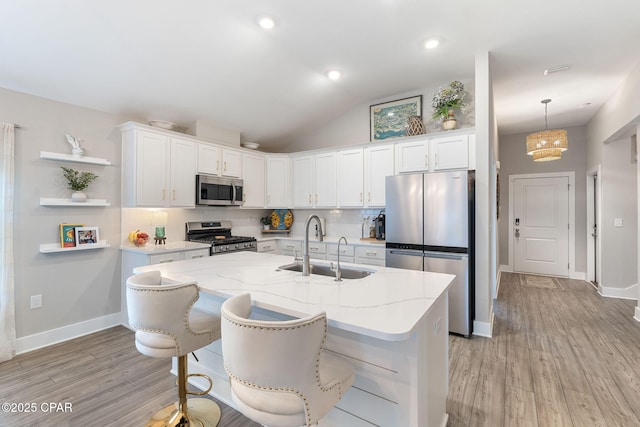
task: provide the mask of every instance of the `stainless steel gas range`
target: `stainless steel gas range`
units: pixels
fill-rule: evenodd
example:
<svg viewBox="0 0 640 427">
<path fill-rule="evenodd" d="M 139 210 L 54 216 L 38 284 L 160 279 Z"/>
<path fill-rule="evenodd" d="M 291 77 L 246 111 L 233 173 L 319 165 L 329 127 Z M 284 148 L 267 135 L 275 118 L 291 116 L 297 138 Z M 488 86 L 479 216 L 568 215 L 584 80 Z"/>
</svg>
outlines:
<svg viewBox="0 0 640 427">
<path fill-rule="evenodd" d="M 254 237 L 238 236 L 232 236 L 231 231 L 231 221 L 198 221 L 196 222 L 187 222 L 185 225 L 185 240 L 195 242 L 206 243 L 211 244 L 210 255 L 218 255 L 231 252 L 242 251 L 257 251 L 257 242 Z"/>
</svg>

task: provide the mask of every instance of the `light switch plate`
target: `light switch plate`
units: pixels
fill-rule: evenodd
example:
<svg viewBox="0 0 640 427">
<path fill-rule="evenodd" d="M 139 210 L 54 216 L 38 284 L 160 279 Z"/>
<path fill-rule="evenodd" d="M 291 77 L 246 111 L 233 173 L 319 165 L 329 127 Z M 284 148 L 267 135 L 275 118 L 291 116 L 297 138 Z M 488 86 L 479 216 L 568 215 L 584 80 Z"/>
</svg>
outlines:
<svg viewBox="0 0 640 427">
<path fill-rule="evenodd" d="M 614 221 L 614 226 L 617 227 L 623 227 L 623 219 L 621 218 L 615 218 Z"/>
</svg>

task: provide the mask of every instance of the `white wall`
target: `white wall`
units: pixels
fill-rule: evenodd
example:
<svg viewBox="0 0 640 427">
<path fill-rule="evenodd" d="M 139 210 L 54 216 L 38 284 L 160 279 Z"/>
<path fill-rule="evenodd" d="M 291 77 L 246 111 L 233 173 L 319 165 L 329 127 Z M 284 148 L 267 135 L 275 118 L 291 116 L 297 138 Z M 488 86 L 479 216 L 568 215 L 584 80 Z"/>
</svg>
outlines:
<svg viewBox="0 0 640 427">
<path fill-rule="evenodd" d="M 566 129 L 568 133 L 569 145 L 568 151 L 564 152 L 561 159 L 547 162 L 534 162 L 530 156 L 526 154 L 526 134 L 500 135 L 500 179 L 501 183 L 500 194 L 501 214 L 498 223 L 500 246 L 499 259 L 501 265 L 509 265 L 509 239 L 511 232 L 508 215 L 509 209 L 509 176 L 515 174 L 545 173 L 574 171 L 576 179 L 575 194 L 576 198 L 575 215 L 575 255 L 576 259 L 575 272 L 586 272 L 586 149 L 587 139 L 585 127 L 571 127 Z"/>
<path fill-rule="evenodd" d="M 106 318 L 120 311 L 120 260 L 119 251 L 120 229 L 120 135 L 116 125 L 123 121 L 115 116 L 0 88 L 0 120 L 22 126 L 16 132 L 15 167 L 15 211 L 14 230 L 16 331 L 19 351 L 21 339 L 46 331 L 65 327 L 98 318 Z M 39 205 L 40 197 L 70 197 L 62 174 L 61 165 L 94 172 L 100 177 L 86 191 L 91 198 L 107 199 L 111 203 L 111 207 L 44 207 Z M 110 248 L 68 253 L 40 254 L 39 243 L 60 242 L 59 223 L 77 223 L 99 227 L 101 238 L 112 244 Z M 65 139 L 65 132 L 81 138 L 86 149 L 85 155 L 109 159 L 114 165 L 104 166 L 66 163 L 40 159 L 40 150 L 70 154 L 70 146 Z M 31 295 L 42 295 L 43 307 L 30 310 Z"/>
</svg>

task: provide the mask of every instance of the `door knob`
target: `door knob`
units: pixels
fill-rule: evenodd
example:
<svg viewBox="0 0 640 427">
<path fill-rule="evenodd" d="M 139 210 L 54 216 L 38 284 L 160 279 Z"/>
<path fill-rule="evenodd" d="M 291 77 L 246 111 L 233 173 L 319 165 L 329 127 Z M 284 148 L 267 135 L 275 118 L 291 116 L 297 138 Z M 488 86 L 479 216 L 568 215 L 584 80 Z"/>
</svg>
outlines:
<svg viewBox="0 0 640 427">
<path fill-rule="evenodd" d="M 515 237 L 518 238 L 520 237 L 520 232 L 518 228 L 516 228 L 515 231 Z"/>
</svg>

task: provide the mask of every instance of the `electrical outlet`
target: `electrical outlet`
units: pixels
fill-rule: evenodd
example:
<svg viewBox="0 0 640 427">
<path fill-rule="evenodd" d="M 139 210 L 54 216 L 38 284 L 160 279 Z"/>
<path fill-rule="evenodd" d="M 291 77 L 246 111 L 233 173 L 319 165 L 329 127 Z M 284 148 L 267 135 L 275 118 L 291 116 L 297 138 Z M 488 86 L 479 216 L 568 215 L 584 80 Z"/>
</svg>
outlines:
<svg viewBox="0 0 640 427">
<path fill-rule="evenodd" d="M 34 295 L 30 297 L 30 308 L 33 309 L 42 307 L 42 295 Z"/>
</svg>

